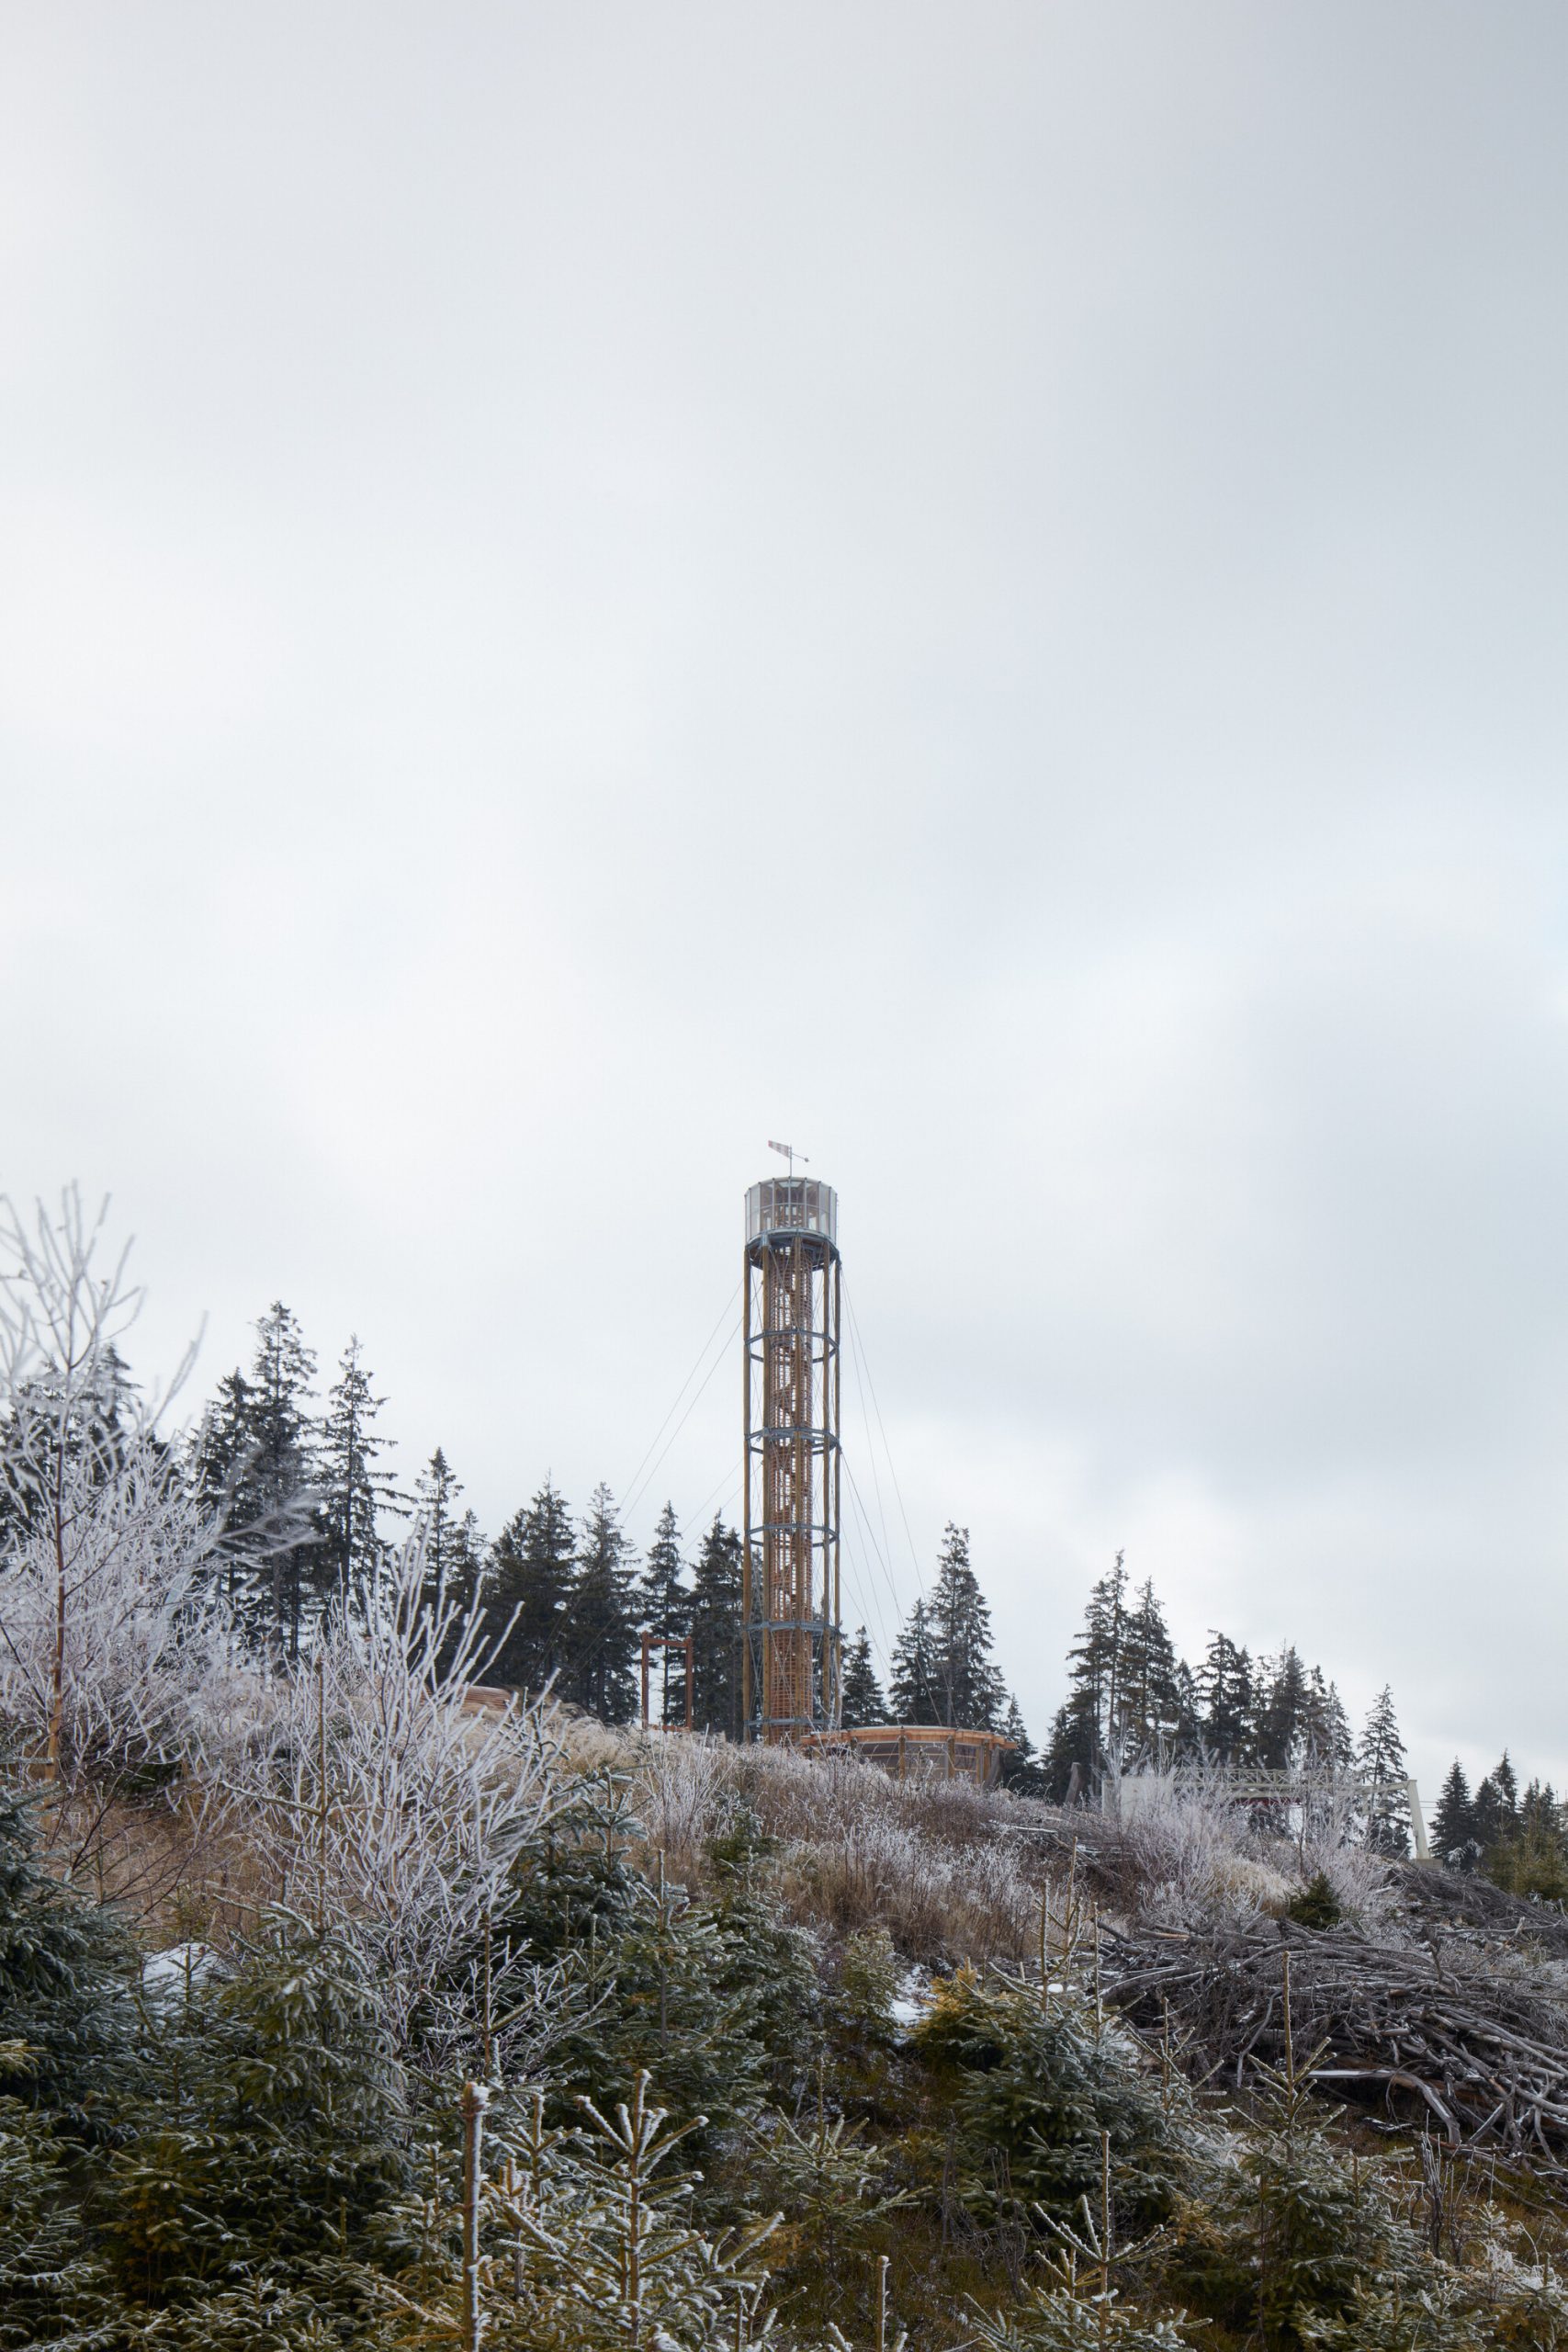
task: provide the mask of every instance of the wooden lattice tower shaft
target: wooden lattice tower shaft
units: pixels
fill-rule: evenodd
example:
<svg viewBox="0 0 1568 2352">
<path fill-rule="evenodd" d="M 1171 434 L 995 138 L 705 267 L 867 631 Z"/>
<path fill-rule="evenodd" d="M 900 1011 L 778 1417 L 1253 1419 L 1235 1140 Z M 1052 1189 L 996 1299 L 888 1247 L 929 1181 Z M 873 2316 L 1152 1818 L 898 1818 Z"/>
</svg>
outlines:
<svg viewBox="0 0 1568 2352">
<path fill-rule="evenodd" d="M 743 1288 L 745 1433 L 743 1717 L 747 1736 L 790 1743 L 837 1726 L 841 1713 L 840 1606 L 841 1272 L 836 1239 L 836 1195 L 826 1183 L 793 1175 L 752 1187 L 748 1194 Z"/>
</svg>

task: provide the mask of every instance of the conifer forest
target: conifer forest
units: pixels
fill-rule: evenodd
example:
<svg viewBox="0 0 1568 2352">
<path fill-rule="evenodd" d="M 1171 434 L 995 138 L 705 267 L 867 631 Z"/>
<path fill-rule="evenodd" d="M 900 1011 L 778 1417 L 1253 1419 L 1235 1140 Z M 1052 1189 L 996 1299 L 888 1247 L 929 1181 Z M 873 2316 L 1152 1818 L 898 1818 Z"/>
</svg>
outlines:
<svg viewBox="0 0 1568 2352">
<path fill-rule="evenodd" d="M 1326 1674 L 1289 1647 L 1261 1658 L 1216 1632 L 1195 1665 L 1177 1655 L 1155 1589 L 1117 1558 L 1094 1587 L 1038 1747 L 998 1669 L 979 1572 L 955 1521 L 886 1662 L 855 1632 L 844 1675 L 849 1722 L 995 1727 L 1014 1744 L 999 1787 L 749 1744 L 740 1717 L 739 1534 L 720 1520 L 689 1532 L 667 1507 L 638 1558 L 604 1486 L 575 1505 L 544 1477 L 498 1532 L 479 1529 L 444 1444 L 402 1485 L 356 1339 L 327 1374 L 282 1303 L 257 1318 L 254 1355 L 198 1406 L 139 1385 L 127 1349 L 138 1294 L 75 1195 L 6 1225 L 0 1658 L 0 2346 L 604 2349 L 718 2352 L 720 2347 L 1364 2347 L 1568 2346 L 1568 1860 L 1558 1800 L 1504 1758 L 1473 1789 L 1456 1762 L 1432 1816 L 1432 1861 L 1410 1860 L 1404 1752 L 1388 1689 L 1358 1733 Z M 663 1650 L 645 1732 L 633 1657 L 643 1627 L 693 1644 L 690 1734 L 683 1650 Z"/>
</svg>

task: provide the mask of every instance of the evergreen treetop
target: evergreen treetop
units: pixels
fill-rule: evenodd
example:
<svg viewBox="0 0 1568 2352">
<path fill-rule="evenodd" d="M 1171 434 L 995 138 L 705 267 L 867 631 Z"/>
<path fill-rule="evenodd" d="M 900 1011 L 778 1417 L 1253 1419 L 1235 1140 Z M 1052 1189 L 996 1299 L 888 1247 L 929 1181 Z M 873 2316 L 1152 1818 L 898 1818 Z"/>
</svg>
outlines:
<svg viewBox="0 0 1568 2352">
<path fill-rule="evenodd" d="M 537 1693 L 564 1670 L 570 1634 L 568 1623 L 575 1577 L 576 1535 L 568 1504 L 547 1477 L 528 1506 L 515 1512 L 491 1546 L 486 1580 L 488 1629 L 491 1639 L 502 1645 L 490 1670 L 497 1683 Z"/>
<path fill-rule="evenodd" d="M 1248 1653 L 1223 1633 L 1213 1632 L 1198 1678 L 1201 1736 L 1207 1751 L 1219 1762 L 1236 1765 L 1248 1758 L 1253 1740 L 1255 1706 L 1252 1666 Z"/>
<path fill-rule="evenodd" d="M 1152 1580 L 1146 1579 L 1137 1591 L 1125 1621 L 1124 1653 L 1121 1665 L 1118 1716 L 1111 1727 L 1111 1740 L 1124 1760 L 1146 1758 L 1160 1764 L 1169 1758 L 1180 1739 L 1191 1702 L 1183 1690 L 1182 1672 Z"/>
<path fill-rule="evenodd" d="M 611 1491 L 603 1482 L 594 1490 L 581 1531 L 570 1611 L 570 1649 L 564 1668 L 569 1693 L 578 1704 L 611 1724 L 630 1723 L 637 1708 L 637 1687 L 632 1666 L 637 1623 L 637 1577 L 631 1563 L 632 1546 L 621 1528 Z"/>
<path fill-rule="evenodd" d="M 338 1601 L 367 1619 L 377 1610 L 388 1547 L 378 1530 L 378 1511 L 400 1499 L 395 1483 L 379 1469 L 378 1457 L 388 1451 L 389 1442 L 377 1434 L 375 1425 L 386 1400 L 375 1395 L 358 1336 L 352 1334 L 340 1361 L 338 1376 L 329 1392 L 320 1434 L 317 1472 L 323 1520 L 322 1550 L 326 1574 Z"/>
<path fill-rule="evenodd" d="M 255 1327 L 257 1338 L 248 1390 L 251 1421 L 244 1517 L 256 1531 L 266 1569 L 272 1634 L 291 1661 L 296 1663 L 322 1601 L 326 1566 L 315 1502 L 318 1432 L 310 1408 L 318 1360 L 305 1343 L 296 1317 L 276 1299 Z M 314 1540 L 302 1542 L 300 1521 L 309 1512 Z"/>
<path fill-rule="evenodd" d="M 1357 1760 L 1370 1785 L 1367 1799 L 1366 1841 L 1377 1850 L 1398 1857 L 1409 1852 L 1407 1766 L 1389 1686 L 1384 1686 L 1368 1716 Z"/>
<path fill-rule="evenodd" d="M 1264 1670 L 1264 1689 L 1257 1717 L 1256 1747 L 1258 1761 L 1268 1770 L 1292 1771 L 1303 1762 L 1310 1714 L 1310 1689 L 1307 1672 L 1294 1645 L 1287 1643 Z"/>
<path fill-rule="evenodd" d="M 927 1602 L 922 1596 L 915 1600 L 895 1645 L 891 1658 L 890 1693 L 894 1721 L 909 1725 L 935 1724 L 940 1721 L 934 1649 Z"/>
<path fill-rule="evenodd" d="M 989 1611 L 970 1562 L 968 1530 L 947 1522 L 933 1587 L 925 1608 L 931 1704 L 935 1722 L 953 1728 L 994 1728 L 1004 1688 L 991 1657 L 993 1644 Z"/>
<path fill-rule="evenodd" d="M 423 1543 L 423 1573 L 421 1603 L 436 1619 L 450 1602 L 466 1621 L 482 1601 L 484 1546 L 473 1511 L 460 1505 L 464 1487 L 439 1443 L 416 1480 L 413 1497 L 415 1524 Z"/>
<path fill-rule="evenodd" d="M 656 1524 L 655 1536 L 648 1553 L 637 1597 L 643 1624 L 665 1645 L 684 1640 L 690 1626 L 692 1595 L 685 1582 L 679 1525 L 672 1503 L 667 1500 Z M 655 1719 L 665 1724 L 684 1723 L 685 1704 L 683 1655 L 664 1645 L 656 1653 L 655 1668 L 659 1694 Z"/>
<path fill-rule="evenodd" d="M 1469 1868 L 1476 1840 L 1473 1806 L 1467 1778 L 1461 1760 L 1456 1757 L 1446 1777 L 1432 1817 L 1430 1836 L 1432 1849 L 1438 1859 L 1459 1868 Z"/>
<path fill-rule="evenodd" d="M 696 1728 L 739 1740 L 741 1736 L 742 1550 L 739 1537 L 716 1513 L 694 1562 L 688 1624 L 693 1644 L 694 1722 Z"/>
<path fill-rule="evenodd" d="M 876 1674 L 866 1627 L 859 1627 L 844 1656 L 842 1681 L 842 1724 L 845 1729 L 863 1728 L 887 1723 L 889 1719 L 888 1704 Z"/>
</svg>

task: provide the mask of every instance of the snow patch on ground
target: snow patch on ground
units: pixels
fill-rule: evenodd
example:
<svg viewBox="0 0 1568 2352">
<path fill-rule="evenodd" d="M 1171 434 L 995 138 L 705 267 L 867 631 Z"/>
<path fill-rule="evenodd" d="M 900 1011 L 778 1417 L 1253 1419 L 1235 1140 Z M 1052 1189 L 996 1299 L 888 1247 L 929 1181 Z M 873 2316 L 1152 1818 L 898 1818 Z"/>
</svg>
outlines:
<svg viewBox="0 0 1568 2352">
<path fill-rule="evenodd" d="M 141 1988 L 147 2001 L 161 2007 L 185 1997 L 188 1988 L 207 1982 L 220 1971 L 220 1958 L 215 1949 L 201 1942 L 185 1942 L 146 1955 L 141 1965 Z"/>
</svg>

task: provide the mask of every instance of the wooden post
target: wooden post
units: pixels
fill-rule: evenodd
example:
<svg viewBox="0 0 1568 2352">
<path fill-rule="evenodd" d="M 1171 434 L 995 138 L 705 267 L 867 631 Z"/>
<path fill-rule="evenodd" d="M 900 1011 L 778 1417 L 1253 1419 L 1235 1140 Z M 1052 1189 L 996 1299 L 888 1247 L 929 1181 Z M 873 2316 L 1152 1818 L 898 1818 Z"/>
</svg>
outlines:
<svg viewBox="0 0 1568 2352">
<path fill-rule="evenodd" d="M 483 2118 L 491 2096 L 487 2086 L 470 2079 L 464 2084 L 461 2106 L 464 2132 L 463 2238 L 462 2288 L 463 2352 L 480 2352 L 484 2329 L 479 2286 L 479 2212 L 482 2176 Z"/>
<path fill-rule="evenodd" d="M 688 1634 L 683 1643 L 685 1670 L 684 1691 L 684 1727 L 689 1733 L 694 1727 L 694 1638 Z"/>
<path fill-rule="evenodd" d="M 641 1724 L 645 1733 L 649 1727 L 649 1668 L 650 1637 L 649 1631 L 645 1626 L 640 1634 L 641 1652 Z"/>
</svg>

